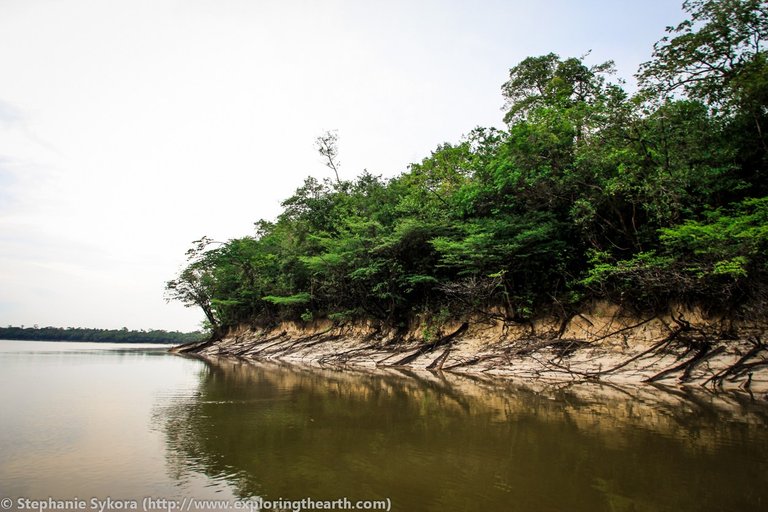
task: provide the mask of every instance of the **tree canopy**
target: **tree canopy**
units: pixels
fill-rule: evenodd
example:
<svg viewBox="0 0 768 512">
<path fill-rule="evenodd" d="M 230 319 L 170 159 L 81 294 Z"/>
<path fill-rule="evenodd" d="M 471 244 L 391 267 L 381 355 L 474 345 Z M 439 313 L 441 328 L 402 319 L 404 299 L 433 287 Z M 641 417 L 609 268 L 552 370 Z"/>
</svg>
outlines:
<svg viewBox="0 0 768 512">
<path fill-rule="evenodd" d="M 688 0 L 683 6 L 691 18 L 670 29 L 638 73 L 642 89 L 634 96 L 610 80 L 612 62 L 589 66 L 583 58 L 562 58 L 554 53 L 526 59 L 510 69 L 510 79 L 502 86 L 507 129 L 476 128 L 458 142 L 445 143 L 397 177 L 386 179 L 366 172 L 351 181 L 338 178 L 337 135 L 331 131 L 317 139 L 317 147 L 334 174 L 332 179 L 309 178 L 283 204 L 283 212 L 273 221 L 258 221 L 253 235 L 216 244 L 206 237 L 193 247 L 187 267 L 167 285 L 168 297 L 201 308 L 215 331 L 243 323 L 269 323 L 282 320 L 375 318 L 397 326 L 419 313 L 456 315 L 485 314 L 519 322 L 541 312 L 574 312 L 587 300 L 606 299 L 639 309 L 659 310 L 676 301 L 696 303 L 710 309 L 739 315 L 768 303 L 768 189 L 765 129 L 768 112 L 768 74 L 765 44 L 768 31 L 765 3 L 755 0 Z"/>
</svg>

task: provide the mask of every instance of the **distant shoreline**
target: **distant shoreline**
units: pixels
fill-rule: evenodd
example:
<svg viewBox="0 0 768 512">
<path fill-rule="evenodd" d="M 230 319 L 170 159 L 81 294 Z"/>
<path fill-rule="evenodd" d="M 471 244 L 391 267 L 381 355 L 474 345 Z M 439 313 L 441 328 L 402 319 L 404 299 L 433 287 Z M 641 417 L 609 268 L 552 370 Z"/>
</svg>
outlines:
<svg viewBox="0 0 768 512">
<path fill-rule="evenodd" d="M 91 340 L 74 339 L 68 340 L 42 339 L 19 339 L 1 338 L 0 336 L 0 342 L 4 341 L 17 342 L 64 343 L 76 343 L 111 344 L 139 345 L 143 344 L 164 345 L 176 346 L 173 342 L 167 341 L 126 341 L 110 340 L 106 339 L 97 341 Z"/>
<path fill-rule="evenodd" d="M 206 334 L 202 332 L 183 333 L 178 331 L 171 331 L 157 330 L 141 331 L 122 329 L 67 328 L 49 327 L 38 328 L 32 327 L 9 327 L 0 328 L 0 339 L 14 341 L 90 342 L 177 344 L 195 342 L 205 338 Z"/>
</svg>

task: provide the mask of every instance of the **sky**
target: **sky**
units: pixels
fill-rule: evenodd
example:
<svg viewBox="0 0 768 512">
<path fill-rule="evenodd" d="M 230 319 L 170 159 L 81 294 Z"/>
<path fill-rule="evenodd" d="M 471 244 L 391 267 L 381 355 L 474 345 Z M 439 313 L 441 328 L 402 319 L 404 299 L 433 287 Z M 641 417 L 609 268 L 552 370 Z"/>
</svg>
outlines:
<svg viewBox="0 0 768 512">
<path fill-rule="evenodd" d="M 338 130 L 341 179 L 355 177 L 364 170 L 387 177 L 402 173 L 444 142 L 455 142 L 476 126 L 503 128 L 501 87 L 511 67 L 526 57 L 554 52 L 564 57 L 585 56 L 589 65 L 611 59 L 630 90 L 638 65 L 651 57 L 652 45 L 664 35 L 664 28 L 684 19 L 679 0 L 441 0 L 0 0 L 0 325 L 196 330 L 204 317 L 199 311 L 164 301 L 163 285 L 179 271 L 191 242 L 206 235 L 220 241 L 253 234 L 258 219 L 275 219 L 281 204 L 308 176 L 329 177 L 313 141 L 326 130 Z"/>
</svg>

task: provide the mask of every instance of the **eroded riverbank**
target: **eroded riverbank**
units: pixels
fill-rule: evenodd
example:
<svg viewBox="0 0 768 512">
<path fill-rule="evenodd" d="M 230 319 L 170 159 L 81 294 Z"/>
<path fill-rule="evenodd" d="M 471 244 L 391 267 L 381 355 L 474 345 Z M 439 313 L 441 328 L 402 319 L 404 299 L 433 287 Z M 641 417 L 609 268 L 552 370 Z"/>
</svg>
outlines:
<svg viewBox="0 0 768 512">
<path fill-rule="evenodd" d="M 177 350 L 208 356 L 226 356 L 265 361 L 281 361 L 319 366 L 345 366 L 371 368 L 402 368 L 554 381 L 595 381 L 630 384 L 651 383 L 668 386 L 691 385 L 714 391 L 726 390 L 746 393 L 759 400 L 768 398 L 768 348 L 761 339 L 765 329 L 760 324 L 707 319 L 691 311 L 675 311 L 665 316 L 642 318 L 627 314 L 609 305 L 598 305 L 590 311 L 564 319 L 541 319 L 523 324 L 511 324 L 489 319 L 443 325 L 428 337 L 422 324 L 399 330 L 387 329 L 374 323 L 339 325 L 320 322 L 309 324 L 285 323 L 264 329 L 240 328 L 217 341 L 182 347 Z"/>
</svg>

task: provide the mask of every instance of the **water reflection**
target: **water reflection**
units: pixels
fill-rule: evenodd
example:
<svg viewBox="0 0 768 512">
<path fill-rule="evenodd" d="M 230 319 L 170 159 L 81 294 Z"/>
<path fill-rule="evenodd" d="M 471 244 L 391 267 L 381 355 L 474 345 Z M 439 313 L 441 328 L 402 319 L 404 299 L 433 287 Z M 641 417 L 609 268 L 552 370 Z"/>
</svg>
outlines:
<svg viewBox="0 0 768 512">
<path fill-rule="evenodd" d="M 691 390 L 670 392 L 647 387 L 633 390 L 597 385 L 524 385 L 449 375 L 323 370 L 209 359 L 201 375 L 197 394 L 165 405 L 156 415 L 166 436 L 169 465 L 180 479 L 187 469 L 204 473 L 215 482 L 228 482 L 240 497 L 335 499 L 344 496 L 354 499 L 391 498 L 395 510 L 423 511 L 494 510 L 758 510 L 768 505 L 768 411 L 765 404 L 734 396 L 715 396 Z"/>
</svg>

